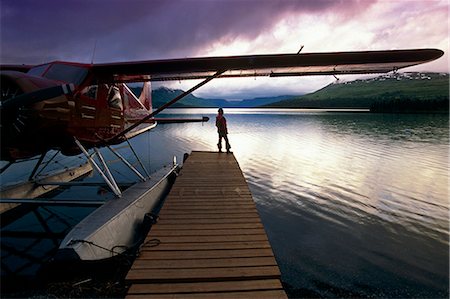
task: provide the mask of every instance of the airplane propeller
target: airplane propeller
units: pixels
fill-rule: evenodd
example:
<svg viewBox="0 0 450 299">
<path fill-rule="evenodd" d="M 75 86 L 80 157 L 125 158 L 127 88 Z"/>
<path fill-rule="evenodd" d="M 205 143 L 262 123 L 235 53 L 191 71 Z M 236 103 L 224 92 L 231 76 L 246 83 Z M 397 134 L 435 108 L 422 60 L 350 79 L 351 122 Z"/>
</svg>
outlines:
<svg viewBox="0 0 450 299">
<path fill-rule="evenodd" d="M 24 106 L 30 105 L 49 99 L 60 96 L 66 94 L 72 93 L 75 89 L 74 84 L 62 84 L 64 85 L 55 86 L 23 94 L 0 101 L 0 106 L 2 110 L 9 110 L 13 109 L 16 110 Z M 2 93 L 3 96 L 3 90 Z"/>
<path fill-rule="evenodd" d="M 27 93 L 22 93 L 22 90 L 18 86 L 9 84 L 2 84 L 1 89 L 0 108 L 2 123 L 0 124 L 1 134 L 1 142 L 7 142 L 24 134 L 33 128 L 36 118 L 31 107 L 34 104 L 63 95 L 72 93 L 75 89 L 74 84 L 65 84 L 42 89 Z"/>
</svg>

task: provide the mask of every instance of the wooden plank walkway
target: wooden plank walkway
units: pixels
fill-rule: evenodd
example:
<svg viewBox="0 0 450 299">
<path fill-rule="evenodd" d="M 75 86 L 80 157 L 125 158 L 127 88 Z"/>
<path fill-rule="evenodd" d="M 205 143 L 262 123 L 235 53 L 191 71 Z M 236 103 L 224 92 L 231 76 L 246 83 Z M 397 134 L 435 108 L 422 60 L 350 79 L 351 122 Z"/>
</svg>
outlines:
<svg viewBox="0 0 450 299">
<path fill-rule="evenodd" d="M 126 278 L 131 285 L 126 298 L 287 298 L 280 281 L 280 272 L 247 184 L 233 154 L 206 152 L 193 152 L 185 162 L 182 170 L 167 198 L 161 211 L 158 223 L 153 226 L 141 249 L 140 255 L 135 261 Z"/>
</svg>

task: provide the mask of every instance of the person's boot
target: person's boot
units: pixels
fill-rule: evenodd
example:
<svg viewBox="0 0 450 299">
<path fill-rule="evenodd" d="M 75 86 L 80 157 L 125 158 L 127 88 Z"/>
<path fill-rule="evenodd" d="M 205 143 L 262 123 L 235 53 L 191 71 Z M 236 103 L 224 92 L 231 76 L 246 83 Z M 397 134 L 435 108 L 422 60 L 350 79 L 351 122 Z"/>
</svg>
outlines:
<svg viewBox="0 0 450 299">
<path fill-rule="evenodd" d="M 221 144 L 217 144 L 219 153 L 223 152 L 222 151 L 221 148 Z"/>
</svg>

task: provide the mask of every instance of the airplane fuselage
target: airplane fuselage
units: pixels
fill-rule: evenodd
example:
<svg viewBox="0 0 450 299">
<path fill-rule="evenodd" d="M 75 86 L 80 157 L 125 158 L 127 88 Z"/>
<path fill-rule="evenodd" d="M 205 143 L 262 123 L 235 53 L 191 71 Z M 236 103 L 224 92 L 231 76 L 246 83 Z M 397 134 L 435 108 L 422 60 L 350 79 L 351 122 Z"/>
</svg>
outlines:
<svg viewBox="0 0 450 299">
<path fill-rule="evenodd" d="M 1 110 L 1 159 L 10 161 L 27 158 L 44 153 L 51 149 L 61 150 L 64 155 L 80 154 L 80 149 L 74 144 L 74 137 L 87 147 L 99 146 L 122 131 L 135 120 L 150 112 L 150 102 L 140 101 L 125 84 L 120 83 L 110 84 L 96 76 L 91 71 L 90 65 L 61 62 L 55 62 L 33 67 L 26 73 L 15 71 L 2 71 L 1 76 L 2 103 Z M 123 141 L 123 139 L 116 139 L 116 143 Z"/>
</svg>

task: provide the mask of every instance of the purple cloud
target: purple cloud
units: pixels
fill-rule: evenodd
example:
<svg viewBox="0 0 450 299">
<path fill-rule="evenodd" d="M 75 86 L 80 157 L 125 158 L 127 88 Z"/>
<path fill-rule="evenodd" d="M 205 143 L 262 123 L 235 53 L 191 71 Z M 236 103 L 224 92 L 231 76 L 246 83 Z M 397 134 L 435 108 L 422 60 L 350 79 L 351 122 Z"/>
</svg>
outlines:
<svg viewBox="0 0 450 299">
<path fill-rule="evenodd" d="M 63 1 L 3 0 L 1 4 L 1 63 L 38 63 L 58 59 L 90 62 L 93 52 L 94 44 L 97 43 L 95 57 L 96 62 L 136 60 L 193 56 L 202 48 L 215 41 L 239 38 L 251 40 L 272 26 L 286 15 L 332 11 L 337 15 L 347 17 L 372 5 L 373 1 L 345 1 L 343 5 L 337 1 L 322 0 L 310 1 L 278 1 L 270 0 L 256 1 L 252 0 L 222 1 L 194 0 L 172 1 L 125 1 L 111 0 L 87 1 L 77 0 Z"/>
<path fill-rule="evenodd" d="M 301 43 L 306 45 L 304 52 L 435 47 L 448 52 L 448 12 L 448 1 L 422 1 L 348 0 L 344 1 L 326 0 L 299 1 L 295 0 L 188 0 L 171 1 L 157 0 L 68 0 L 64 1 L 0 0 L 0 63 L 36 64 L 56 60 L 91 62 L 95 43 L 95 62 L 108 62 L 176 58 L 200 56 L 210 53 L 221 55 L 231 55 L 297 51 Z M 258 80 L 221 81 L 213 82 L 200 90 L 203 95 L 218 95 L 233 99 L 252 90 L 259 93 L 254 96 L 269 94 L 299 93 L 316 89 L 330 82 L 330 78 L 315 77 L 310 79 Z M 448 53 L 437 61 L 418 66 L 415 70 L 448 71 Z M 188 81 L 176 87 L 188 89 L 192 83 Z"/>
</svg>

